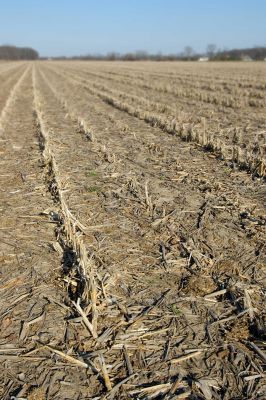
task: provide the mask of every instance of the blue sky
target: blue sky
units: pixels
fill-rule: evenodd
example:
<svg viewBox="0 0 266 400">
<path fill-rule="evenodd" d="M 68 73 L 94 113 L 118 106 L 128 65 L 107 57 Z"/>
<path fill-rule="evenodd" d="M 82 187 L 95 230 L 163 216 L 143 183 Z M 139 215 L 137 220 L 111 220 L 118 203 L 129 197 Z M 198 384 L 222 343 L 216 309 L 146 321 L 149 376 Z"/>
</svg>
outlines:
<svg viewBox="0 0 266 400">
<path fill-rule="evenodd" d="M 188 44 L 198 51 L 204 51 L 208 43 L 214 43 L 220 48 L 246 47 L 257 45 L 266 45 L 266 0 L 112 0 L 0 0 L 0 44 L 13 44 L 19 46 L 30 46 L 36 48 L 42 56 L 68 55 L 76 55 L 90 53 L 106 53 L 112 51 L 124 52 L 139 50 L 146 50 L 150 52 L 176 53 L 181 51 Z"/>
</svg>

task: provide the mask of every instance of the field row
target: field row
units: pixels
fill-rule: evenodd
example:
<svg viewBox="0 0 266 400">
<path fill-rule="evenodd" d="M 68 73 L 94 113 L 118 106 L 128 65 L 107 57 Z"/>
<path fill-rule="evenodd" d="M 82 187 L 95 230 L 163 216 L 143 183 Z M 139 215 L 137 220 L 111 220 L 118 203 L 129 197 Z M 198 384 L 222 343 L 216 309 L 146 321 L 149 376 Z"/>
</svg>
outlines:
<svg viewBox="0 0 266 400">
<path fill-rule="evenodd" d="M 158 126 L 168 133 L 180 136 L 183 140 L 196 142 L 206 150 L 214 152 L 218 157 L 234 163 L 241 168 L 250 170 L 254 175 L 265 176 L 265 147 L 266 133 L 265 114 L 258 114 L 252 113 L 252 118 L 246 113 L 244 109 L 240 112 L 225 113 L 221 110 L 207 108 L 203 110 L 199 104 L 193 105 L 193 113 L 191 111 L 192 105 L 168 101 L 167 96 L 160 95 L 156 98 L 153 93 L 146 91 L 139 92 L 138 87 L 126 86 L 120 89 L 119 84 L 105 84 L 94 79 L 83 77 L 81 73 L 76 73 L 66 68 L 63 72 L 52 67 L 55 74 L 62 79 L 67 79 L 73 87 L 78 86 L 82 92 L 87 91 L 109 104 L 154 126 Z"/>
<path fill-rule="evenodd" d="M 118 70 L 115 74 L 108 71 L 101 71 L 85 68 L 79 63 L 73 70 L 73 64 L 70 69 L 81 74 L 85 74 L 94 78 L 105 79 L 110 82 L 118 85 L 125 84 L 131 87 L 139 87 L 146 90 L 149 89 L 162 94 L 170 94 L 177 98 L 187 98 L 191 100 L 234 108 L 240 108 L 244 106 L 248 106 L 262 108 L 266 106 L 265 99 L 265 92 L 266 86 L 261 83 L 260 88 L 244 87 L 250 85 L 243 82 L 241 87 L 237 86 L 232 82 L 224 82 L 220 85 L 218 80 L 209 78 L 202 82 L 200 78 L 189 75 L 188 77 L 181 76 L 172 78 L 161 76 L 150 76 L 149 74 L 139 75 L 135 71 L 130 74 L 126 74 Z"/>
</svg>

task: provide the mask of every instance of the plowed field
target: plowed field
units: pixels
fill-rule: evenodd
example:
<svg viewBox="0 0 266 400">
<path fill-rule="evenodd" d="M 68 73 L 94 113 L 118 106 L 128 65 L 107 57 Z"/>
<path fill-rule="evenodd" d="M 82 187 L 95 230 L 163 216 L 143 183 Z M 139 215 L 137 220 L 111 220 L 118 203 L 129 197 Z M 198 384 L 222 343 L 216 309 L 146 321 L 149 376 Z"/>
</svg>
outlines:
<svg viewBox="0 0 266 400">
<path fill-rule="evenodd" d="M 0 294 L 0 399 L 114 399 L 237 399 L 266 399 L 266 330 L 265 297 L 266 269 L 265 242 L 266 234 L 266 63 L 68 62 L 39 62 L 0 63 Z"/>
</svg>

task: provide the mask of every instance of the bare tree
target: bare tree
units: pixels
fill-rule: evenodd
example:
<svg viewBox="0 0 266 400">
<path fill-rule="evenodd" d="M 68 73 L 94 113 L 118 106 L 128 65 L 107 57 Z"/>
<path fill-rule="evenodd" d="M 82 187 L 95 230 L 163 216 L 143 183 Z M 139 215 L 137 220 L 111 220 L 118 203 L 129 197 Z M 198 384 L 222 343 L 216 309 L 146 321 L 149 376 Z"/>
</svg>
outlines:
<svg viewBox="0 0 266 400">
<path fill-rule="evenodd" d="M 186 46 L 184 49 L 183 53 L 185 58 L 190 59 L 192 56 L 194 52 L 193 48 L 190 46 Z"/>
<path fill-rule="evenodd" d="M 139 60 L 147 60 L 149 57 L 149 55 L 147 51 L 143 50 L 139 50 L 135 52 L 136 59 Z"/>
<path fill-rule="evenodd" d="M 119 59 L 119 53 L 113 52 L 111 52 L 106 55 L 106 59 L 110 61 L 114 61 L 118 59 Z"/>
<path fill-rule="evenodd" d="M 208 57 L 212 58 L 215 54 L 217 50 L 217 48 L 215 44 L 208 44 L 206 48 L 206 52 L 208 56 Z"/>
</svg>

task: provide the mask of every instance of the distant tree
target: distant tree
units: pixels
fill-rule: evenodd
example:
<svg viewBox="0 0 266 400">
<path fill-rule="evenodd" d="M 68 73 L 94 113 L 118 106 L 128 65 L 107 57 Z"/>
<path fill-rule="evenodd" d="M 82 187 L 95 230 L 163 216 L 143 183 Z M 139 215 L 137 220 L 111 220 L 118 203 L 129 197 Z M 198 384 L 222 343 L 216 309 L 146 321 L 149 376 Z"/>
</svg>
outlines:
<svg viewBox="0 0 266 400">
<path fill-rule="evenodd" d="M 135 56 L 136 60 L 145 60 L 149 59 L 149 55 L 147 51 L 142 50 L 138 50 L 137 52 L 136 50 Z"/>
<path fill-rule="evenodd" d="M 111 52 L 107 54 L 106 59 L 110 61 L 114 61 L 118 59 L 119 59 L 119 54 L 115 52 Z"/>
<path fill-rule="evenodd" d="M 4 46 L 0 46 L 0 59 L 13 60 L 31 60 L 38 59 L 39 55 L 37 51 L 31 48 L 20 48 L 10 45 L 2 45 Z"/>
<path fill-rule="evenodd" d="M 208 57 L 212 58 L 215 54 L 217 50 L 217 48 L 215 44 L 208 44 L 206 50 L 206 54 L 207 52 Z"/>
<path fill-rule="evenodd" d="M 161 51 L 157 52 L 159 53 L 153 55 L 152 58 L 153 59 L 157 61 L 162 61 L 164 57 Z"/>
<path fill-rule="evenodd" d="M 256 61 L 263 60 L 265 59 L 266 55 L 266 47 L 255 47 L 257 48 L 236 49 L 228 50 L 224 50 L 217 52 L 216 53 L 213 58 L 214 60 L 233 61 L 238 61 L 247 59 L 251 59 Z"/>
<path fill-rule="evenodd" d="M 183 53 L 185 58 L 188 59 L 189 59 L 193 56 L 194 52 L 193 48 L 190 46 L 185 46 L 184 49 Z"/>
<path fill-rule="evenodd" d="M 122 55 L 122 60 L 127 61 L 134 61 L 136 60 L 136 56 L 135 53 L 126 53 L 126 55 L 125 53 L 123 57 Z"/>
</svg>

